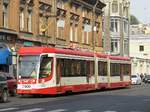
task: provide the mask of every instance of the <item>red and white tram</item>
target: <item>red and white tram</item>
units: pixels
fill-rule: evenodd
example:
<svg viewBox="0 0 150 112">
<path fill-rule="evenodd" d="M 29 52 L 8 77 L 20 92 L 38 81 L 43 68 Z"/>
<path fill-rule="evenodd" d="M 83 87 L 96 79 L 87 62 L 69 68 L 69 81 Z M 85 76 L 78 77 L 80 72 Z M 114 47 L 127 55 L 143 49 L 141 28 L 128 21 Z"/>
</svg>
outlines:
<svg viewBox="0 0 150 112">
<path fill-rule="evenodd" d="M 18 67 L 18 85 L 17 90 L 18 94 L 59 94 L 67 92 L 75 92 L 86 91 L 105 88 L 105 89 L 114 88 L 125 87 L 129 87 L 130 85 L 130 71 L 131 69 L 130 58 L 126 57 L 123 57 L 113 56 L 101 54 L 96 53 L 96 54 L 89 52 L 84 52 L 72 50 L 64 49 L 53 48 L 41 47 L 24 47 L 19 50 Z"/>
</svg>

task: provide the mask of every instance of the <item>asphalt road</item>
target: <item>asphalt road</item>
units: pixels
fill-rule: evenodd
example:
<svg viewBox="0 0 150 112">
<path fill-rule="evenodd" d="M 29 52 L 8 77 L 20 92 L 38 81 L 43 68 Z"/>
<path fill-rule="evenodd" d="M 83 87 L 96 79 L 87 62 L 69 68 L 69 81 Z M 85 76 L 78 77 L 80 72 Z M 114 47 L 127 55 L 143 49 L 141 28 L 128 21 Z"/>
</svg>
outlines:
<svg viewBox="0 0 150 112">
<path fill-rule="evenodd" d="M 120 89 L 103 91 L 99 91 L 87 93 L 83 93 L 70 95 L 66 96 L 66 95 L 57 96 L 37 97 L 25 96 L 21 98 L 17 96 L 18 97 L 11 97 L 8 103 L 0 103 L 0 112 L 150 112 L 150 84 L 145 85 L 145 84 L 141 85 L 138 85 L 134 86 L 133 85 L 131 89 L 125 88 L 127 89 Z"/>
</svg>

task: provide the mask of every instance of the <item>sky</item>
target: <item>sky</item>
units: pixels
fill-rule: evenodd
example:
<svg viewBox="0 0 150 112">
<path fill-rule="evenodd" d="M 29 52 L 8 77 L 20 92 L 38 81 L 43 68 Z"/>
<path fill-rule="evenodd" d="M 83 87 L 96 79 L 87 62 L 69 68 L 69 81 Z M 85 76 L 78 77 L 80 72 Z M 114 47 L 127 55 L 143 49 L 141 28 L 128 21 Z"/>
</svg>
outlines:
<svg viewBox="0 0 150 112">
<path fill-rule="evenodd" d="M 131 0 L 131 12 L 130 13 L 137 17 L 138 20 L 143 23 L 150 23 L 150 0 Z"/>
</svg>

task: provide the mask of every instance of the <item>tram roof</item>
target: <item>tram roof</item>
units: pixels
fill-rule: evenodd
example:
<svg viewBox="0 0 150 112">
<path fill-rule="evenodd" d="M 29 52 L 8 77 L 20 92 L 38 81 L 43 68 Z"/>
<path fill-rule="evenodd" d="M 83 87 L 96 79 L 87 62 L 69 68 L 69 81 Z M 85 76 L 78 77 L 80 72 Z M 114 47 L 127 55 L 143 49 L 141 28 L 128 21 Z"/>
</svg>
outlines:
<svg viewBox="0 0 150 112">
<path fill-rule="evenodd" d="M 21 55 L 38 55 L 44 53 L 54 53 L 61 54 L 74 55 L 85 56 L 92 57 L 95 55 L 91 52 L 80 51 L 68 49 L 53 48 L 51 47 L 52 48 L 46 47 L 23 47 L 21 48 L 20 49 L 18 53 Z"/>
<path fill-rule="evenodd" d="M 123 56 L 125 57 L 121 56 L 114 56 L 106 54 L 96 53 L 96 56 L 100 58 L 108 58 L 112 60 L 130 60 L 130 57 L 127 57 Z"/>
<path fill-rule="evenodd" d="M 60 54 L 73 55 L 84 56 L 93 57 L 94 55 L 94 53 L 92 52 L 88 52 L 75 50 L 67 49 L 56 48 L 50 47 L 24 47 L 20 48 L 20 49 L 18 53 L 21 55 L 38 55 L 44 53 L 53 53 Z M 108 58 L 112 60 L 128 60 L 129 62 L 130 58 L 130 57 L 115 56 L 107 55 L 109 54 L 96 53 L 96 56 L 100 58 Z"/>
<path fill-rule="evenodd" d="M 110 59 L 115 60 L 125 60 L 129 61 L 130 59 L 130 57 L 117 56 L 109 56 Z"/>
</svg>

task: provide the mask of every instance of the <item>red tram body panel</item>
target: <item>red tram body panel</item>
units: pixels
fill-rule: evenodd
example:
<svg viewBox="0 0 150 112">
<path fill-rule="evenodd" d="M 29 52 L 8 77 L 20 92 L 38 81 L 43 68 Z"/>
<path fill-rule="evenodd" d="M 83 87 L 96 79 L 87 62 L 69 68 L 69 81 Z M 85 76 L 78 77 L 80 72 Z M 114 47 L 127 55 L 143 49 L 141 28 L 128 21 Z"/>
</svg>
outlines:
<svg viewBox="0 0 150 112">
<path fill-rule="evenodd" d="M 104 54 L 89 52 L 84 52 L 75 50 L 65 49 L 54 48 L 42 47 L 24 47 L 19 50 L 18 65 L 17 69 L 18 71 L 18 85 L 17 90 L 18 94 L 60 94 L 68 92 L 76 92 L 93 90 L 100 89 L 105 89 L 125 87 L 129 87 L 130 85 L 131 69 L 131 65 L 130 58 L 128 57 L 112 56 Z"/>
</svg>

